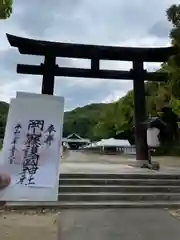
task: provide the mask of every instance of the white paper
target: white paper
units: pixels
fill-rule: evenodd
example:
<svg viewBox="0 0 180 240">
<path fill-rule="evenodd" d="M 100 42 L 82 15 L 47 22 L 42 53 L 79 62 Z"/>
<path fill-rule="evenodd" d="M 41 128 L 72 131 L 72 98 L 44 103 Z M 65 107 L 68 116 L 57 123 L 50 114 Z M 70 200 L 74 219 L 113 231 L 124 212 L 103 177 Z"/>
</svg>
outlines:
<svg viewBox="0 0 180 240">
<path fill-rule="evenodd" d="M 46 99 L 39 94 L 39 96 L 35 98 L 30 97 L 13 99 L 10 105 L 7 122 L 3 147 L 3 168 L 11 175 L 12 181 L 10 186 L 5 190 L 0 192 L 0 199 L 8 201 L 42 201 L 57 200 L 58 183 L 59 175 L 60 148 L 62 137 L 62 132 L 64 109 L 64 100 L 61 96 L 58 101 L 53 101 Z M 12 151 L 12 140 L 16 138 L 15 155 L 13 151 L 14 158 L 9 158 Z M 29 140 L 31 136 L 31 141 L 29 141 L 28 149 L 28 161 L 24 151 L 27 150 L 27 141 L 28 125 L 29 127 Z M 33 144 L 35 138 L 38 139 L 40 147 L 35 148 Z M 18 134 L 14 134 L 14 127 L 18 125 L 19 126 L 18 130 Z M 34 149 L 33 155 L 35 159 L 32 166 L 32 150 Z M 38 128 L 37 124 L 43 126 L 43 130 Z M 51 125 L 51 129 L 56 131 L 46 131 L 49 127 Z M 44 120 L 42 121 L 33 121 L 31 120 Z M 37 155 L 39 155 L 39 159 L 37 161 Z M 14 163 L 10 164 L 10 159 Z M 40 195 L 38 191 L 42 192 Z M 34 129 L 34 123 L 36 126 Z M 31 135 L 35 133 L 36 135 Z"/>
<path fill-rule="evenodd" d="M 63 104 L 63 110 L 64 108 L 64 97 L 60 96 L 49 95 L 45 94 L 40 94 L 34 93 L 24 92 L 20 91 L 22 92 L 16 92 L 16 98 L 19 98 L 17 99 L 22 98 L 26 99 L 29 98 L 39 98 L 47 100 L 56 101 L 61 102 L 59 103 Z M 61 150 L 62 144 L 61 142 L 59 147 L 60 147 Z M 60 161 L 61 163 L 62 157 L 61 155 Z"/>
</svg>

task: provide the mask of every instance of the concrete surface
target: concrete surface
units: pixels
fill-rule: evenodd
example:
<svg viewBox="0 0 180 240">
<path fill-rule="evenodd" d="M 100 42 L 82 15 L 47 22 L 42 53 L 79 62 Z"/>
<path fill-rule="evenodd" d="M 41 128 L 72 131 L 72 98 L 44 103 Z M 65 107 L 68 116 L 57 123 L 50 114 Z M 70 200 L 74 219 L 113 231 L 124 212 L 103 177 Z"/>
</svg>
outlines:
<svg viewBox="0 0 180 240">
<path fill-rule="evenodd" d="M 105 210 L 69 210 L 61 211 L 60 215 L 59 226 L 59 240 L 92 240 L 90 239 L 97 240 L 149 240 L 153 239 L 156 240 L 180 240 L 180 220 L 177 219 L 170 215 L 170 213 L 164 210 L 144 209 L 122 209 L 110 210 Z"/>
<path fill-rule="evenodd" d="M 177 167 L 161 166 L 159 171 L 158 172 L 143 168 L 138 168 L 130 166 L 127 164 L 121 164 L 113 163 L 115 164 L 103 163 L 84 163 L 74 162 L 76 163 L 70 162 L 62 162 L 60 165 L 60 173 L 116 173 L 128 173 L 126 174 L 134 173 L 141 174 L 139 173 L 150 174 L 154 174 L 152 173 L 161 174 L 180 174 L 180 167 Z"/>
<path fill-rule="evenodd" d="M 134 171 L 139 172 L 151 172 L 150 170 L 146 169 L 135 168 L 124 164 L 118 164 L 100 163 L 65 163 L 65 162 L 60 165 L 60 173 L 119 173 L 126 172 L 133 173 Z"/>
<path fill-rule="evenodd" d="M 156 173 L 158 172 L 146 169 L 136 168 L 128 165 L 135 161 L 134 156 L 118 155 L 103 155 L 78 151 L 68 151 L 65 152 L 60 165 L 60 173 L 116 173 Z M 180 158 L 166 157 L 156 157 L 152 160 L 159 162 L 161 167 L 158 174 L 165 173 L 176 174 L 180 174 Z"/>
<path fill-rule="evenodd" d="M 28 240 L 57 240 L 58 231 L 57 226 L 57 220 L 59 217 L 57 213 L 47 212 L 49 213 L 44 213 L 32 211 L 30 212 L 26 211 L 16 212 L 7 212 L 9 211 L 2 212 L 1 210 L 0 215 L 0 239 L 3 240 L 19 240 L 23 239 Z"/>
<path fill-rule="evenodd" d="M 63 155 L 63 162 L 68 162 L 91 163 L 108 163 L 127 164 L 128 160 L 129 161 L 135 160 L 135 155 L 125 155 L 121 154 L 115 155 L 106 155 L 89 152 L 75 151 L 73 151 L 69 150 L 71 151 L 66 151 Z M 151 158 L 153 159 L 151 160 L 159 162 L 160 164 L 164 166 L 175 167 L 180 167 L 180 157 L 164 156 L 156 156 Z"/>
</svg>

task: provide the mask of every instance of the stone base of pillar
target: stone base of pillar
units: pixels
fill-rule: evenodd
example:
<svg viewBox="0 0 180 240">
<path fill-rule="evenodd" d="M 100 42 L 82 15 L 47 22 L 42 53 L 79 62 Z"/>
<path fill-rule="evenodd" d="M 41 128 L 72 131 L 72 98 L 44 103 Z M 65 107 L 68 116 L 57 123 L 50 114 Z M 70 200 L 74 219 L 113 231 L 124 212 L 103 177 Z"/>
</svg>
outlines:
<svg viewBox="0 0 180 240">
<path fill-rule="evenodd" d="M 140 168 L 144 168 L 152 170 L 154 170 L 158 171 L 160 168 L 160 164 L 158 162 L 152 161 L 151 164 L 147 161 L 149 160 L 135 160 L 137 159 L 133 160 L 131 159 L 129 164 L 127 165 L 134 167 Z"/>
<path fill-rule="evenodd" d="M 129 164 L 127 165 L 135 167 L 140 167 L 144 165 L 144 164 L 148 164 L 150 163 L 146 160 L 140 160 L 132 159 L 134 160 L 130 159 L 129 162 Z"/>
</svg>

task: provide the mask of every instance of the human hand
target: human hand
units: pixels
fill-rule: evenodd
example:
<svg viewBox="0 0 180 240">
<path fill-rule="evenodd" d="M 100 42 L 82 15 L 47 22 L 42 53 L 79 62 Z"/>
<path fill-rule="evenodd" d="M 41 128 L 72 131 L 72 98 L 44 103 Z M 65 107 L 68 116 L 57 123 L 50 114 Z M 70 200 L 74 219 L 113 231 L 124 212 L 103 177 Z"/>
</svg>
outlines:
<svg viewBox="0 0 180 240">
<path fill-rule="evenodd" d="M 11 179 L 9 175 L 4 173 L 0 173 L 0 190 L 3 189 L 9 185 L 11 181 Z"/>
<path fill-rule="evenodd" d="M 11 180 L 10 176 L 6 174 L 2 173 L 0 173 L 0 190 L 4 189 L 5 188 L 10 184 Z M 7 202 L 0 201 L 0 206 L 4 206 L 6 203 Z"/>
</svg>

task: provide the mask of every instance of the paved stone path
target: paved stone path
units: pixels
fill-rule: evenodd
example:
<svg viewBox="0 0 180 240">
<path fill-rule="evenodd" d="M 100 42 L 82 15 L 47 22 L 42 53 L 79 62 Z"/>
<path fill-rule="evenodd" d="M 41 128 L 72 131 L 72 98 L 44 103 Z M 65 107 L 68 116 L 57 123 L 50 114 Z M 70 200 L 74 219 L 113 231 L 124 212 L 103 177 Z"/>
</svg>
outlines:
<svg viewBox="0 0 180 240">
<path fill-rule="evenodd" d="M 155 209 L 118 209 L 110 210 L 105 210 L 65 210 L 60 213 L 59 230 L 59 239 L 68 240 L 124 240 L 180 240 L 180 221 L 172 216 L 171 216 L 169 212 L 165 210 Z"/>
<path fill-rule="evenodd" d="M 101 173 L 154 173 L 156 172 L 147 169 L 135 168 L 131 166 L 127 165 L 129 164 L 136 161 L 134 156 L 116 155 L 104 155 L 89 153 L 78 151 L 67 151 L 64 155 L 60 165 L 60 172 L 63 173 L 78 173 L 76 172 L 92 173 L 96 172 Z M 179 158 L 167 157 L 159 158 L 159 157 L 154 159 L 155 161 L 159 161 L 160 163 L 160 170 L 157 174 L 165 173 L 176 174 L 180 174 L 180 160 Z M 165 163 L 167 164 L 163 164 L 163 162 Z"/>
</svg>

